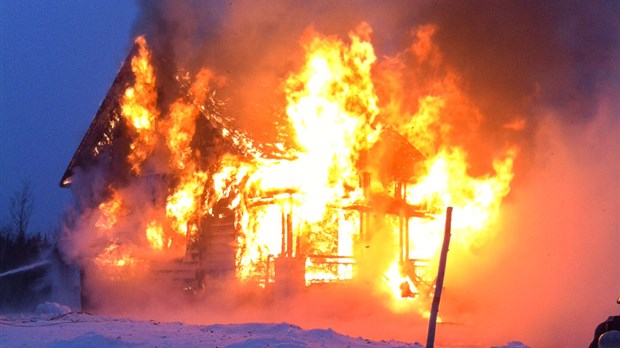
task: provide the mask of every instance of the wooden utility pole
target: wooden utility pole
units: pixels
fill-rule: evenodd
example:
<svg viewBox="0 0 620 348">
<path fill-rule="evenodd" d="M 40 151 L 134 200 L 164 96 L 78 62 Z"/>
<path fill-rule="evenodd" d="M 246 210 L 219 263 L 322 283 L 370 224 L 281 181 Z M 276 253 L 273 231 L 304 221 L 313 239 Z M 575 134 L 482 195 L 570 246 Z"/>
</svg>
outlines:
<svg viewBox="0 0 620 348">
<path fill-rule="evenodd" d="M 443 283 L 450 240 L 451 234 L 451 224 L 453 207 L 447 207 L 446 219 L 443 243 L 440 258 L 437 279 L 435 286 L 435 291 L 432 304 L 431 309 L 427 339 L 426 348 L 434 348 L 434 344 L 436 324 Z"/>
</svg>

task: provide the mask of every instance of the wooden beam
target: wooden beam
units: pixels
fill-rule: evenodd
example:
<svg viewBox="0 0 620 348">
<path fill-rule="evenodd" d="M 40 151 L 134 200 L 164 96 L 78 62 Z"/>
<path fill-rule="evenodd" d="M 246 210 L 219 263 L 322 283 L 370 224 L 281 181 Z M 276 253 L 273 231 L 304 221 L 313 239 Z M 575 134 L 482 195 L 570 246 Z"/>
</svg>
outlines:
<svg viewBox="0 0 620 348">
<path fill-rule="evenodd" d="M 426 348 L 433 348 L 434 344 L 436 324 L 443 283 L 450 240 L 451 234 L 452 207 L 447 207 L 443 245 L 442 246 L 438 271 L 437 281 L 435 285 L 435 291 L 432 304 L 431 309 L 427 339 Z"/>
</svg>

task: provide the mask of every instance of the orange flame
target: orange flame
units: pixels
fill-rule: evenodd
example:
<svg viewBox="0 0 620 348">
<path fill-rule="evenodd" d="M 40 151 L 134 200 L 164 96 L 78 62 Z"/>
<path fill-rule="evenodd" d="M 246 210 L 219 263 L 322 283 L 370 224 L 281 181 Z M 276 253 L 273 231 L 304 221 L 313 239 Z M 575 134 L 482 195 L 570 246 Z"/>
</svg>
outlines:
<svg viewBox="0 0 620 348">
<path fill-rule="evenodd" d="M 371 68 L 376 59 L 373 49 L 368 40 L 370 29 L 367 25 L 363 25 L 350 35 L 350 46 L 334 38 L 322 37 L 315 33 L 310 33 L 304 47 L 307 52 L 306 62 L 299 74 L 291 75 L 287 82 L 287 111 L 299 148 L 293 155 L 295 159 L 277 161 L 257 160 L 256 167 L 250 174 L 247 193 L 253 192 L 269 197 L 269 204 L 249 207 L 243 212 L 242 225 L 244 250 L 238 257 L 240 278 L 248 278 L 253 271 L 258 270 L 268 255 L 281 256 L 288 248 L 288 256 L 298 253 L 336 254 L 339 249 L 350 254 L 352 247 L 339 247 L 335 240 L 347 234 L 341 245 L 350 244 L 352 233 L 343 228 L 341 233 L 338 227 L 338 219 L 350 225 L 351 216 L 339 216 L 329 207 L 344 206 L 353 202 L 361 197 L 356 166 L 360 151 L 367 149 L 377 141 L 381 129 L 375 119 L 379 112 L 370 73 Z M 327 275 L 324 268 L 316 267 L 310 262 L 307 268 L 307 280 L 345 277 L 341 273 L 351 276 L 351 268 L 347 266 L 333 268 L 331 275 Z M 285 242 L 281 232 L 286 224 L 293 238 Z"/>
<path fill-rule="evenodd" d="M 165 247 L 170 247 L 172 240 L 168 238 L 164 235 L 164 231 L 162 227 L 159 223 L 155 221 L 151 221 L 147 226 L 146 231 L 146 235 L 147 239 L 151 245 L 154 249 L 161 250 Z"/>
<path fill-rule="evenodd" d="M 117 224 L 119 215 L 123 204 L 123 202 L 120 196 L 116 190 L 111 189 L 111 195 L 109 199 L 99 204 L 98 209 L 100 215 L 95 223 L 96 228 L 101 231 L 109 231 Z"/>
<path fill-rule="evenodd" d="M 128 280 L 134 278 L 140 270 L 138 268 L 138 261 L 133 257 L 127 251 L 123 251 L 119 245 L 112 243 L 101 252 L 93 261 L 98 270 L 108 276 L 108 278 L 115 280 Z"/>
<path fill-rule="evenodd" d="M 151 153 L 156 143 L 155 122 L 159 115 L 157 104 L 157 94 L 156 81 L 154 69 L 150 61 L 151 57 L 144 37 L 140 36 L 135 41 L 138 46 L 138 54 L 132 59 L 131 64 L 132 71 L 135 77 L 135 83 L 126 89 L 121 101 L 121 113 L 126 122 L 135 132 L 135 137 L 130 145 L 130 151 L 128 158 L 134 172 L 138 174 L 141 172 L 142 164 Z"/>
<path fill-rule="evenodd" d="M 304 261 L 306 284 L 358 278 L 388 295 L 392 309 L 399 310 L 421 307 L 413 298 L 432 287 L 434 273 L 420 270 L 435 267 L 443 229 L 442 213 L 448 205 L 454 207 L 453 242 L 464 247 L 483 241 L 494 233 L 493 226 L 499 217 L 502 199 L 509 193 L 517 150 L 510 147 L 493 164 L 493 173 L 471 176 L 468 149 L 483 117 L 459 86 L 460 76 L 443 65 L 441 53 L 431 40 L 437 28 L 425 25 L 415 33 L 415 42 L 406 53 L 412 58 L 406 63 L 398 57 L 378 62 L 370 40 L 371 28 L 363 24 L 350 34 L 348 42 L 309 31 L 302 42 L 307 57 L 298 72 L 290 75 L 285 84 L 287 106 L 285 111 L 294 134 L 295 149 L 282 149 L 286 156 L 278 159 L 267 159 L 248 140 L 224 127 L 219 135 L 236 146 L 252 149 L 243 155 L 228 153 L 214 155 L 206 166 L 200 152 L 212 151 L 195 146 L 196 126 L 215 80 L 215 74 L 205 68 L 195 76 L 185 95 L 176 99 L 161 119 L 156 105 L 157 96 L 154 72 L 144 38 L 138 38 L 139 54 L 131 61 L 136 83 L 125 91 L 122 101 L 123 115 L 133 130 L 130 157 L 134 173 L 139 175 L 145 161 L 151 156 L 157 139 L 162 139 L 162 151 L 168 154 L 168 190 L 165 194 L 165 219 L 149 217 L 143 234 L 153 251 L 182 248 L 201 233 L 201 219 L 230 211 L 235 215 L 238 248 L 236 274 L 239 279 L 260 280 L 264 286 L 273 281 L 273 260 L 292 259 Z M 415 178 L 384 178 L 373 168 L 359 169 L 364 155 L 380 144 L 383 132 L 392 126 L 427 157 L 417 164 Z M 101 216 L 96 228 L 112 229 L 120 212 L 115 199 L 99 205 Z M 382 213 L 370 203 L 373 194 L 390 195 L 399 208 Z M 131 264 L 130 259 L 114 256 L 107 248 L 98 264 Z M 433 219 L 407 217 L 404 207 L 426 214 Z M 416 73 L 425 69 L 433 70 L 432 80 L 417 79 Z M 364 185 L 364 175 L 369 175 L 370 181 Z M 515 132 L 523 125 L 508 127 Z"/>
</svg>

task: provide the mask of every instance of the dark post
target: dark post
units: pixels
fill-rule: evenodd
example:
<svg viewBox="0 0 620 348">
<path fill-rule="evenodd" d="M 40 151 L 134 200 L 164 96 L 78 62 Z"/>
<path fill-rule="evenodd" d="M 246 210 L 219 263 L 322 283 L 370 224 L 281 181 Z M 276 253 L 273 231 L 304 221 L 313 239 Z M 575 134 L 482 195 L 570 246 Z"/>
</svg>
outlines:
<svg viewBox="0 0 620 348">
<path fill-rule="evenodd" d="M 453 207 L 447 207 L 446 219 L 443 244 L 440 257 L 437 280 L 435 286 L 435 291 L 432 304 L 429 322 L 429 326 L 427 338 L 426 348 L 433 348 L 434 346 L 435 333 L 436 323 L 443 284 L 447 258 L 451 234 L 451 224 Z"/>
</svg>

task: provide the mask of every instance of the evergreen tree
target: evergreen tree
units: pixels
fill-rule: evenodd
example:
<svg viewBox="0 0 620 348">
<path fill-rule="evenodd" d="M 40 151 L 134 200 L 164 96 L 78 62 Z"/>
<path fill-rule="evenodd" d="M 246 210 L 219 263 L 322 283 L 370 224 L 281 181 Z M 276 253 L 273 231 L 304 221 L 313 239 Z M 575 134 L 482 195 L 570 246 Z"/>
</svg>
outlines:
<svg viewBox="0 0 620 348">
<path fill-rule="evenodd" d="M 40 233 L 32 234 L 29 230 L 30 221 L 34 206 L 34 199 L 29 185 L 26 181 L 21 190 L 16 192 L 11 198 L 9 208 L 10 220 L 8 224 L 3 224 L 0 231 L 0 273 L 5 275 L 0 277 L 0 310 L 31 310 L 38 304 L 38 300 L 44 296 L 49 287 L 43 286 L 46 267 L 41 267 L 30 269 L 20 272 L 4 274 L 10 270 L 15 270 L 41 260 L 43 252 L 49 245 L 48 241 L 42 237 Z"/>
</svg>

